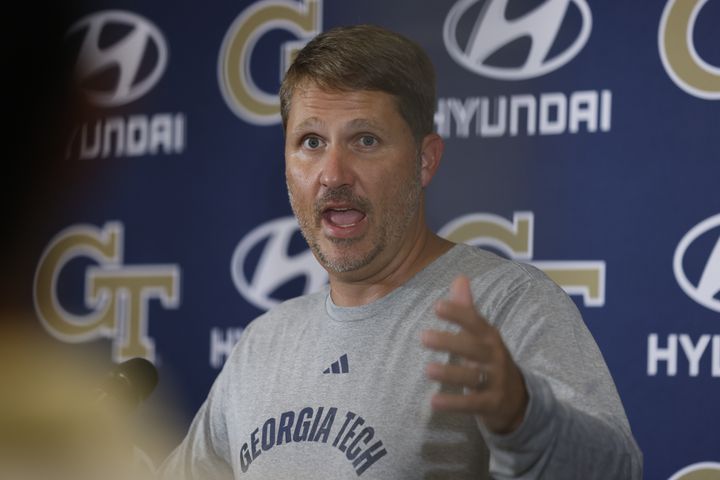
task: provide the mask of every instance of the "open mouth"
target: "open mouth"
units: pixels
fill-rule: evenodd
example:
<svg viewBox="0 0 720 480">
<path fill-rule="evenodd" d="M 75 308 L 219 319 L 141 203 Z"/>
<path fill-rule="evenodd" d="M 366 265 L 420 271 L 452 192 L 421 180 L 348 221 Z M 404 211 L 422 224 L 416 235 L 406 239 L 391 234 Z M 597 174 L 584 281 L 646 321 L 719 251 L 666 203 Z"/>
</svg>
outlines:
<svg viewBox="0 0 720 480">
<path fill-rule="evenodd" d="M 335 227 L 344 228 L 351 228 L 359 224 L 362 220 L 366 218 L 366 214 L 363 212 L 354 208 L 348 207 L 332 207 L 324 210 L 322 216 L 327 223 Z"/>
</svg>

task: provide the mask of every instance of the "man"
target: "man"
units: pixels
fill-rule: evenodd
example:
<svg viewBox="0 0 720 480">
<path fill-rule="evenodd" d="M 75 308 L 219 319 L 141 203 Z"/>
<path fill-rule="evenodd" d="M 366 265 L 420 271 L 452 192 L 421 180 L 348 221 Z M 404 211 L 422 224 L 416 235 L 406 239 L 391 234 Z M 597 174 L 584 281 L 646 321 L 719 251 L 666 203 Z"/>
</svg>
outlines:
<svg viewBox="0 0 720 480">
<path fill-rule="evenodd" d="M 286 302 L 252 322 L 227 362 L 183 442 L 164 465 L 168 478 L 311 478 L 436 479 L 491 478 L 608 479 L 641 478 L 641 458 L 611 378 L 600 353 L 571 300 L 541 272 L 469 246 L 453 244 L 433 234 L 425 224 L 423 189 L 429 184 L 440 163 L 444 142 L 433 130 L 435 91 L 433 67 L 425 53 L 411 41 L 378 27 L 360 26 L 333 29 L 315 38 L 298 55 L 283 81 L 280 94 L 285 135 L 286 179 L 292 207 L 313 254 L 329 273 L 330 284 L 327 290 Z"/>
</svg>

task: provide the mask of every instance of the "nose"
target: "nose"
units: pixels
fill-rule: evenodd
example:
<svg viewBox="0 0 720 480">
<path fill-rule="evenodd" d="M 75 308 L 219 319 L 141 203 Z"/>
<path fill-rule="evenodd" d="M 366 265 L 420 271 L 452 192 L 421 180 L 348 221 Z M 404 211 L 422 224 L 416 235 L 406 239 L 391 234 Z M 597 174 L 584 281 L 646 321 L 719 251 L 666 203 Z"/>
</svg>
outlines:
<svg viewBox="0 0 720 480">
<path fill-rule="evenodd" d="M 326 151 L 321 174 L 320 175 L 320 182 L 324 187 L 332 189 L 347 185 L 351 185 L 353 181 L 354 177 L 350 163 L 350 155 L 340 147 L 334 145 Z"/>
</svg>

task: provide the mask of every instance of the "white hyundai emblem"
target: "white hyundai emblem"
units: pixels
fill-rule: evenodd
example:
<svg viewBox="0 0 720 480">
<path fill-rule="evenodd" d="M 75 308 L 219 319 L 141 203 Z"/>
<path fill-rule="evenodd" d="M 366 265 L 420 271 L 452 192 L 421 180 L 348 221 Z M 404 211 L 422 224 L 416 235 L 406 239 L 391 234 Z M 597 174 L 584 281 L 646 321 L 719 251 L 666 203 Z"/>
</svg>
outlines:
<svg viewBox="0 0 720 480">
<path fill-rule="evenodd" d="M 509 0 L 487 0 L 480 10 L 469 37 L 461 46 L 458 36 L 458 26 L 461 20 L 480 0 L 460 0 L 450 10 L 445 20 L 443 35 L 445 45 L 452 58 L 463 67 L 475 73 L 495 79 L 508 80 L 521 80 L 541 76 L 562 67 L 578 54 L 588 40 L 591 31 L 592 21 L 590 10 L 585 0 L 548 0 L 533 10 L 518 18 L 507 20 L 505 14 Z M 531 41 L 530 49 L 522 65 L 511 67 L 506 67 L 487 64 L 488 59 L 503 47 L 523 37 L 529 37 Z M 581 16 L 582 25 L 574 41 L 562 51 L 548 58 L 561 31 L 569 10 L 570 4 L 574 4 Z"/>
<path fill-rule="evenodd" d="M 84 31 L 75 68 L 75 76 L 83 91 L 94 104 L 104 107 L 112 107 L 126 104 L 143 96 L 158 82 L 166 67 L 168 56 L 168 49 L 161 31 L 150 21 L 132 12 L 116 10 L 109 10 L 95 13 L 84 17 L 75 23 L 68 32 L 67 37 Z"/>
<path fill-rule="evenodd" d="M 718 297 L 720 290 L 720 213 L 701 222 L 690 230 L 681 240 L 675 251 L 673 262 L 674 274 L 680 286 L 687 295 L 698 303 L 712 310 L 720 312 L 720 301 Z M 684 261 L 689 248 L 699 239 L 708 233 L 714 241 L 714 246 L 706 258 L 699 277 L 696 282 L 690 281 L 686 273 Z"/>
<path fill-rule="evenodd" d="M 244 237 L 236 247 L 231 263 L 231 272 L 234 283 L 243 297 L 258 308 L 266 310 L 271 308 L 286 299 L 272 297 L 273 292 L 291 280 L 302 276 L 306 278 L 303 294 L 320 290 L 327 282 L 327 273 L 316 260 L 308 248 L 300 253 L 290 256 L 288 251 L 292 238 L 300 230 L 294 215 L 276 219 L 259 226 Z M 251 251 L 261 243 L 265 243 L 253 272 L 247 272 L 246 264 Z"/>
</svg>

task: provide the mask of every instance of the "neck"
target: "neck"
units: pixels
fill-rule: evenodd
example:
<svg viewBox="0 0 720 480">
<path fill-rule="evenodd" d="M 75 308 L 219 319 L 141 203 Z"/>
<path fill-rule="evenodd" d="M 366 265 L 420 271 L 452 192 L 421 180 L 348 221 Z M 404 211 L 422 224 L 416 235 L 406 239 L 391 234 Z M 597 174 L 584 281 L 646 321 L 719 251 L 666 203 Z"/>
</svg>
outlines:
<svg viewBox="0 0 720 480">
<path fill-rule="evenodd" d="M 330 273 L 330 280 L 331 296 L 334 303 L 339 306 L 355 306 L 364 305 L 383 297 L 402 285 L 437 258 L 449 250 L 454 244 L 438 236 L 432 232 L 423 224 L 410 247 L 397 252 L 383 268 L 369 274 L 360 275 L 355 271 L 353 275 Z"/>
</svg>

